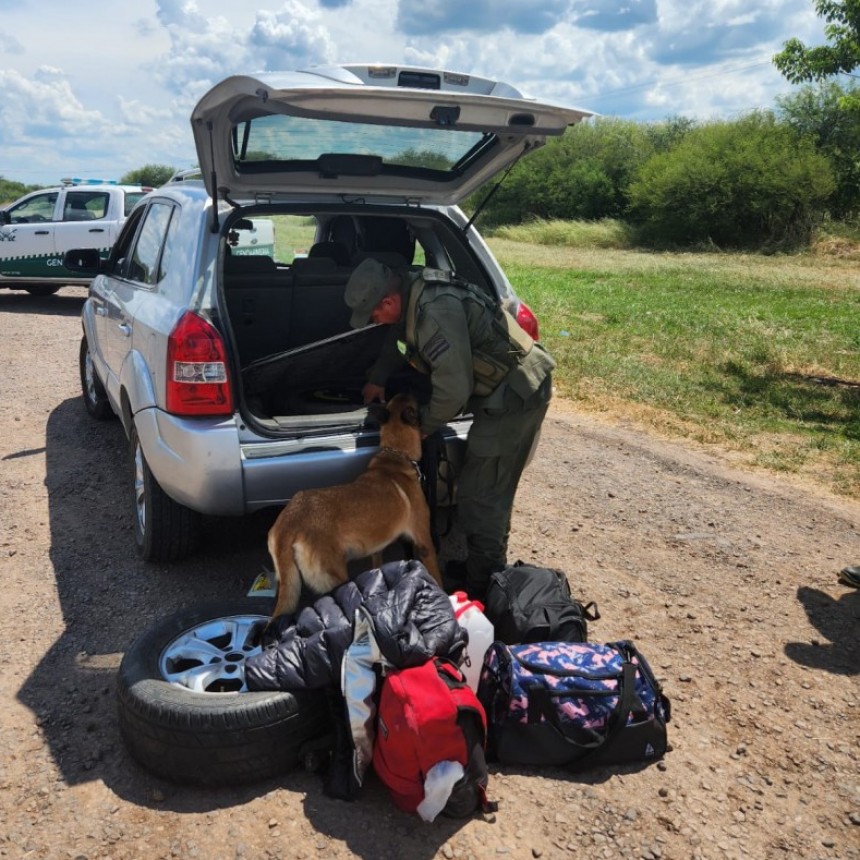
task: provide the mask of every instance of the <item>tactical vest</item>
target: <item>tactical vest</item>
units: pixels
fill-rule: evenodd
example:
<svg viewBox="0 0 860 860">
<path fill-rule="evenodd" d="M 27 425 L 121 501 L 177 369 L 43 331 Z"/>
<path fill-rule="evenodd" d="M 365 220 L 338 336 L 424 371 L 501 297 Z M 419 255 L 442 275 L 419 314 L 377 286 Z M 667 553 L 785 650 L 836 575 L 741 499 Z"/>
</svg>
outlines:
<svg viewBox="0 0 860 860">
<path fill-rule="evenodd" d="M 419 300 L 426 286 L 431 286 L 455 297 L 460 301 L 476 301 L 490 317 L 489 332 L 482 342 L 471 344 L 472 366 L 474 379 L 473 394 L 479 397 L 485 397 L 492 393 L 513 368 L 533 349 L 534 341 L 522 328 L 510 313 L 475 286 L 443 270 L 425 268 L 411 285 L 406 309 L 404 354 L 407 361 L 416 369 L 423 373 L 429 373 L 430 369 L 418 352 L 416 334 Z"/>
</svg>

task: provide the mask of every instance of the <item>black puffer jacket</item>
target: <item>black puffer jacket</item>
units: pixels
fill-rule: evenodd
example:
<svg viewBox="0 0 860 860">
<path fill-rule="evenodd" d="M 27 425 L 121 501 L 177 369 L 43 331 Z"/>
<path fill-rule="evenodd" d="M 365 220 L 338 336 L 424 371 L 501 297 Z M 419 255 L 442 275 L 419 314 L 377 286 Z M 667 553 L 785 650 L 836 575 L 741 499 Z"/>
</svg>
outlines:
<svg viewBox="0 0 860 860">
<path fill-rule="evenodd" d="M 381 567 L 363 572 L 354 579 L 318 599 L 295 616 L 283 616 L 274 622 L 275 638 L 261 653 L 247 660 L 245 666 L 247 687 L 251 690 L 289 690 L 340 687 L 341 658 L 352 643 L 356 609 L 363 607 L 373 624 L 376 641 L 385 658 L 398 669 L 419 665 L 436 655 L 458 660 L 467 641 L 467 635 L 455 619 L 450 601 L 419 561 L 392 561 Z"/>
</svg>

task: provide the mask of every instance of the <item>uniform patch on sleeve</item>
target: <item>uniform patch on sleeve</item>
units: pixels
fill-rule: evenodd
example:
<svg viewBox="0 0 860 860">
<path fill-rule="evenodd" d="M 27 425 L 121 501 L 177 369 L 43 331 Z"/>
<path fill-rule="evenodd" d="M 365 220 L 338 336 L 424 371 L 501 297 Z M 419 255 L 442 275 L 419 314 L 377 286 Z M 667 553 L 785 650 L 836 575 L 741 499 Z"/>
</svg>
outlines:
<svg viewBox="0 0 860 860">
<path fill-rule="evenodd" d="M 430 339 L 422 351 L 427 361 L 434 365 L 442 355 L 450 348 L 450 344 L 441 332 L 437 332 Z"/>
</svg>

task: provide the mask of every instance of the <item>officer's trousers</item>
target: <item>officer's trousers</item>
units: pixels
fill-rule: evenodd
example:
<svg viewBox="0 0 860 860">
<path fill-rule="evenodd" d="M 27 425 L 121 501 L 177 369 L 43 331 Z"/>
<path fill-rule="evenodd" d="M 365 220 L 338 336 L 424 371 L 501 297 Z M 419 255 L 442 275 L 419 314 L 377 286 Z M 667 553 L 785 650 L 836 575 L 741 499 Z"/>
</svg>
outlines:
<svg viewBox="0 0 860 860">
<path fill-rule="evenodd" d="M 468 551 L 466 585 L 471 594 L 483 595 L 491 573 L 504 567 L 507 562 L 507 549 L 514 498 L 520 478 L 539 433 L 551 396 L 551 379 L 548 375 L 537 392 L 525 401 L 509 388 L 483 400 L 472 401 L 473 424 L 469 434 L 463 466 L 458 480 L 457 497 L 457 519 L 466 539 Z"/>
</svg>

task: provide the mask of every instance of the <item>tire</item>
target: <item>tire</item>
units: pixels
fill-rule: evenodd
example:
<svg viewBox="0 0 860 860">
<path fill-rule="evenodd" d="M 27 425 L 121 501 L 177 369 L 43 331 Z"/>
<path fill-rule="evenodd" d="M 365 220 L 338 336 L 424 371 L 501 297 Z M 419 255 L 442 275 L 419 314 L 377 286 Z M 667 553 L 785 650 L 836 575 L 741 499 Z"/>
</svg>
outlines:
<svg viewBox="0 0 860 860">
<path fill-rule="evenodd" d="M 24 287 L 26 292 L 34 296 L 47 296 L 55 294 L 61 288 L 58 286 L 47 284 L 41 284 Z"/>
<path fill-rule="evenodd" d="M 130 448 L 132 472 L 132 495 L 134 534 L 138 553 L 145 561 L 156 562 L 178 561 L 189 557 L 196 549 L 200 528 L 200 514 L 174 501 L 160 486 L 149 468 L 136 431 L 132 424 L 130 436 Z"/>
<path fill-rule="evenodd" d="M 155 623 L 128 648 L 121 663 L 117 683 L 118 727 L 131 754 L 141 765 L 159 776 L 178 783 L 211 787 L 247 783 L 277 776 L 331 747 L 330 719 L 325 695 L 322 691 L 289 692 L 248 692 L 244 690 L 244 659 L 259 649 L 257 640 L 269 618 L 271 603 L 260 598 L 205 603 L 184 609 Z"/>
<path fill-rule="evenodd" d="M 79 356 L 79 364 L 80 378 L 84 403 L 88 413 L 97 420 L 102 421 L 107 420 L 115 416 L 102 383 L 96 372 L 88 346 L 86 335 L 81 340 Z"/>
</svg>

